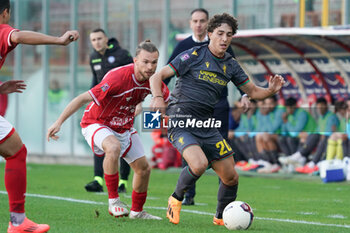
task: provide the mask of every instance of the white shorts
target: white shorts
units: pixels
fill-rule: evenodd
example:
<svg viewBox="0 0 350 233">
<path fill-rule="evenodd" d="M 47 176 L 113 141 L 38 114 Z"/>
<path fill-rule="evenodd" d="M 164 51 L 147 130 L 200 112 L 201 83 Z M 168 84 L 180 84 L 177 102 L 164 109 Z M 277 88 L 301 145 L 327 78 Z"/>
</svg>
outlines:
<svg viewBox="0 0 350 233">
<path fill-rule="evenodd" d="M 114 131 L 110 128 L 106 126 L 99 124 L 92 124 L 87 127 L 82 129 L 82 133 L 92 150 L 94 154 L 102 156 L 104 153 L 102 146 L 102 143 L 107 136 L 113 135 L 120 141 L 121 145 L 121 156 L 127 163 L 131 163 L 137 159 L 145 156 L 143 146 L 139 137 L 135 129 L 133 128 L 123 133 L 118 133 Z"/>
<path fill-rule="evenodd" d="M 4 118 L 1 115 L 0 118 L 0 143 L 4 142 L 5 140 L 13 134 L 14 130 L 13 126 Z"/>
</svg>

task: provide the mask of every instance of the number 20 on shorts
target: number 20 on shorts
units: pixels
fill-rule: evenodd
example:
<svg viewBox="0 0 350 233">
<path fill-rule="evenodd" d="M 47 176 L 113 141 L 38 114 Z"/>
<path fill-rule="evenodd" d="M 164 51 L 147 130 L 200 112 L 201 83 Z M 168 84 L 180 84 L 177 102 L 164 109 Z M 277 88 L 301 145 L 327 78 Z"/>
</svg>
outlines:
<svg viewBox="0 0 350 233">
<path fill-rule="evenodd" d="M 228 143 L 227 143 L 225 139 L 223 139 L 223 140 L 216 143 L 216 148 L 219 148 L 220 150 L 220 156 L 225 155 L 228 151 L 232 151 L 232 149 Z"/>
</svg>

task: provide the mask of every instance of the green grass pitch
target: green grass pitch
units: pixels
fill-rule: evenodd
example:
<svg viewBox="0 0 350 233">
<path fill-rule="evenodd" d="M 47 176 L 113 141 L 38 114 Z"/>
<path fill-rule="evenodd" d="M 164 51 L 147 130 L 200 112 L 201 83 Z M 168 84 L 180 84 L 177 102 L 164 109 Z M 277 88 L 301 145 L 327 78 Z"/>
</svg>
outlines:
<svg viewBox="0 0 350 233">
<path fill-rule="evenodd" d="M 180 169 L 170 169 L 166 171 L 152 170 L 151 177 L 145 209 L 152 214 L 163 217 L 163 221 L 151 220 L 131 220 L 127 218 L 116 219 L 108 214 L 107 205 L 107 194 L 87 193 L 83 188 L 85 184 L 91 180 L 93 168 L 85 166 L 49 165 L 28 164 L 28 182 L 26 202 L 26 213 L 29 218 L 40 223 L 48 223 L 51 227 L 50 233 L 90 233 L 129 232 L 187 232 L 191 233 L 202 232 L 229 232 L 224 226 L 213 226 L 212 220 L 216 207 L 216 199 L 218 184 L 218 180 L 212 171 L 208 171 L 197 183 L 196 206 L 183 206 L 180 222 L 177 226 L 169 223 L 165 216 L 168 196 L 173 192 L 179 173 Z M 247 232 L 263 232 L 267 233 L 276 232 L 291 232 L 295 233 L 314 232 L 350 232 L 350 182 L 323 184 L 318 177 L 300 176 L 257 176 L 252 173 L 241 173 L 237 200 L 245 201 L 250 204 L 254 211 L 254 222 Z M 4 163 L 1 162 L 0 169 L 0 232 L 6 232 L 9 219 L 8 212 L 8 202 L 4 184 Z M 120 195 L 122 200 L 131 206 L 131 181 L 129 181 L 128 193 Z"/>
</svg>

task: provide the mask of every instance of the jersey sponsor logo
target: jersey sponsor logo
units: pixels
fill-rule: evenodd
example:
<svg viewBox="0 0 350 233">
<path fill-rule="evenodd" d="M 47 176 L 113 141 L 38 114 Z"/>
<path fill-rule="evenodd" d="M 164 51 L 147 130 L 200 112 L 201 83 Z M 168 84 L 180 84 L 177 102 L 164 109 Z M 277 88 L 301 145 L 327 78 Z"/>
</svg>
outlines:
<svg viewBox="0 0 350 233">
<path fill-rule="evenodd" d="M 109 123 L 110 126 L 118 127 L 126 125 L 128 123 L 133 120 L 133 117 L 120 118 L 118 117 L 113 117 L 111 121 Z"/>
<path fill-rule="evenodd" d="M 93 67 L 95 71 L 101 70 L 101 66 L 99 63 L 98 65 L 94 65 Z"/>
<path fill-rule="evenodd" d="M 112 64 L 113 63 L 114 63 L 116 59 L 115 58 L 114 56 L 109 56 L 107 60 L 108 60 L 108 62 Z"/>
<path fill-rule="evenodd" d="M 98 63 L 102 61 L 102 59 L 100 58 L 96 59 L 94 59 L 93 58 L 92 63 Z"/>
<path fill-rule="evenodd" d="M 205 62 L 207 68 L 209 68 L 210 63 L 209 62 Z"/>
<path fill-rule="evenodd" d="M 109 83 L 106 83 L 102 86 L 101 87 L 102 91 L 104 92 L 110 88 L 111 87 L 107 84 Z"/>
<path fill-rule="evenodd" d="M 195 49 L 192 53 L 192 55 L 198 56 L 198 55 Z"/>
<path fill-rule="evenodd" d="M 180 58 L 182 62 L 183 62 L 190 58 L 190 56 L 186 53 L 184 54 L 180 57 Z"/>
<path fill-rule="evenodd" d="M 217 76 L 217 74 L 213 73 L 208 71 L 200 70 L 200 75 L 199 73 L 198 79 L 211 82 L 212 83 L 216 83 L 220 85 L 225 86 L 227 85 L 227 82 L 218 78 L 216 78 Z"/>
<path fill-rule="evenodd" d="M 146 129 L 160 129 L 161 123 L 161 114 L 158 109 L 156 112 L 152 111 L 147 111 L 143 112 L 143 128 Z"/>
</svg>

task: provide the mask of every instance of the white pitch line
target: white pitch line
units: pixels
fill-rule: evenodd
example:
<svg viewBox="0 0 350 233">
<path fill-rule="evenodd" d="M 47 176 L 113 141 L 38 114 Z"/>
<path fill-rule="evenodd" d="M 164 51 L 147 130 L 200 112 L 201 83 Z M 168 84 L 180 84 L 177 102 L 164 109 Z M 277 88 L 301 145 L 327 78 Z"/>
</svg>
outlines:
<svg viewBox="0 0 350 233">
<path fill-rule="evenodd" d="M 313 225 L 331 227 L 347 228 L 350 229 L 350 225 L 333 224 L 329 224 L 318 222 L 302 221 L 298 220 L 286 219 L 268 218 L 264 217 L 254 217 L 254 219 L 272 221 L 283 222 L 299 224 Z M 78 203 L 88 204 L 107 205 L 107 202 L 98 202 L 86 200 L 82 200 L 78 199 L 61 197 L 57 196 L 53 196 L 37 194 L 30 194 L 26 193 L 25 195 L 29 197 L 35 197 L 48 199 L 59 200 Z M 213 213 L 212 213 L 201 211 L 182 209 L 182 212 L 184 212 L 202 215 L 207 215 L 212 216 L 215 214 Z M 162 207 L 146 207 L 144 208 L 151 209 L 165 210 L 168 208 Z M 7 195 L 7 191 L 0 191 L 0 195 L 1 194 Z"/>
<path fill-rule="evenodd" d="M 91 204 L 105 205 L 107 203 L 102 202 L 98 202 L 86 200 L 75 199 L 73 198 L 68 198 L 56 196 L 52 196 L 37 194 L 30 194 L 26 193 L 25 196 L 30 197 L 37 197 L 41 198 L 48 199 L 60 200 L 65 201 L 78 203 Z M 0 191 L 0 194 L 8 195 L 6 191 Z"/>
</svg>

